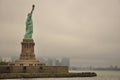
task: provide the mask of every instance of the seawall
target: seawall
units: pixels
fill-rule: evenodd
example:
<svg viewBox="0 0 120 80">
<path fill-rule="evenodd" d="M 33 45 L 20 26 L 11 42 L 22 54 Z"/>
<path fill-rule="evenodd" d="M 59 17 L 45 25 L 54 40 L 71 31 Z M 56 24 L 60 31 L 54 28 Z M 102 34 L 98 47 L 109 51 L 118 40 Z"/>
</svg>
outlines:
<svg viewBox="0 0 120 80">
<path fill-rule="evenodd" d="M 62 78 L 67 77 L 65 78 L 74 77 L 93 77 L 97 76 L 97 74 L 93 72 L 84 72 L 80 73 L 1 73 L 0 75 L 0 79 L 10 79 L 23 78 Z"/>
</svg>

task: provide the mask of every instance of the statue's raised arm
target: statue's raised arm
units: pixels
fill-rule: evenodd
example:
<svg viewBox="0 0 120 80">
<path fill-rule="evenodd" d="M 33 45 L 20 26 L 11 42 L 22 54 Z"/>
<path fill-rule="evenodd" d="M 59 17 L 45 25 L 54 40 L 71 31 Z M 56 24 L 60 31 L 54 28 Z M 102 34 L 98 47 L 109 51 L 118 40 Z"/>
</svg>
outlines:
<svg viewBox="0 0 120 80">
<path fill-rule="evenodd" d="M 32 5 L 32 8 L 31 13 L 32 15 L 35 5 Z"/>
</svg>

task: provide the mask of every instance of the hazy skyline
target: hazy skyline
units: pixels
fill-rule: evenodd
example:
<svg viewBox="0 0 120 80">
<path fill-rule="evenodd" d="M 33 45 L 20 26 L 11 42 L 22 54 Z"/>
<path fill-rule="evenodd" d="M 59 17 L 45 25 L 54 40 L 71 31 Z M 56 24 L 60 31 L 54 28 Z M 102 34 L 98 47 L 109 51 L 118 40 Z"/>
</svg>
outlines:
<svg viewBox="0 0 120 80">
<path fill-rule="evenodd" d="M 67 57 L 71 59 L 72 66 L 73 65 L 80 65 L 78 66 L 87 65 L 103 66 L 112 65 L 116 65 L 120 66 L 120 12 L 120 0 L 9 0 L 0 0 L 0 56 L 13 56 L 11 55 L 19 56 L 21 51 L 21 46 L 20 41 L 21 43 L 25 33 L 25 24 L 27 16 L 27 15 L 30 11 L 32 7 L 32 4 L 35 4 L 35 10 L 32 17 L 33 21 L 34 30 L 33 33 L 33 38 L 35 42 L 35 52 L 36 56 L 51 57 Z"/>
</svg>

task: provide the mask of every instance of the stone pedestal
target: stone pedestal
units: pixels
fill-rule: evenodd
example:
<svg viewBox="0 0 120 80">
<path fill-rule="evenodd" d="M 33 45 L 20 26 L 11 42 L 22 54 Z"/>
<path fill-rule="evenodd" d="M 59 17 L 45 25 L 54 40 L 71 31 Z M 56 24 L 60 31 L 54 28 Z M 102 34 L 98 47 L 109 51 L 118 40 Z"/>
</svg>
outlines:
<svg viewBox="0 0 120 80">
<path fill-rule="evenodd" d="M 34 46 L 35 44 L 33 40 L 23 40 L 23 42 L 21 42 L 22 47 L 20 56 L 20 60 L 36 60 L 35 57 L 34 50 Z"/>
<path fill-rule="evenodd" d="M 34 46 L 35 44 L 33 40 L 24 40 L 23 38 L 23 42 L 21 42 L 22 47 L 20 56 L 19 60 L 14 61 L 16 62 L 10 63 L 10 65 L 15 66 L 45 66 L 45 63 L 41 62 L 36 60 L 34 52 Z"/>
</svg>

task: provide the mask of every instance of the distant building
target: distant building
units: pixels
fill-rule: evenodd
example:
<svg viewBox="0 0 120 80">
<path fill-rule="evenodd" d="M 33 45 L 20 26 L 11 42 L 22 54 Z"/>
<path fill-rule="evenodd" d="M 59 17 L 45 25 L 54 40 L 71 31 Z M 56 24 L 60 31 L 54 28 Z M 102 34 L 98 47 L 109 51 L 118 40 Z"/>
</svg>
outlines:
<svg viewBox="0 0 120 80">
<path fill-rule="evenodd" d="M 61 66 L 69 66 L 70 65 L 70 61 L 69 58 L 62 58 L 61 61 Z"/>
<path fill-rule="evenodd" d="M 56 66 L 56 58 L 48 58 L 46 63 L 48 63 L 45 65 L 52 66 Z"/>
<path fill-rule="evenodd" d="M 53 58 L 48 58 L 46 62 L 46 65 L 51 66 L 61 66 L 61 63 L 59 59 Z"/>
<path fill-rule="evenodd" d="M 38 60 L 41 62 L 45 63 L 46 61 L 43 57 L 39 57 Z"/>
<path fill-rule="evenodd" d="M 52 61 L 52 66 L 56 66 L 57 61 L 56 58 L 53 58 Z"/>
<path fill-rule="evenodd" d="M 13 63 L 14 62 L 18 59 L 18 57 L 14 56 L 13 56 L 11 58 Z"/>
<path fill-rule="evenodd" d="M 56 66 L 61 66 L 61 64 L 60 60 L 56 60 Z"/>
<path fill-rule="evenodd" d="M 51 66 L 52 66 L 52 64 L 53 62 L 51 58 L 48 58 L 46 62 L 46 65 Z"/>
<path fill-rule="evenodd" d="M 2 61 L 5 62 L 12 62 L 12 58 L 10 57 L 2 57 Z"/>
<path fill-rule="evenodd" d="M 57 58 L 48 58 L 46 61 L 46 65 L 51 66 L 69 66 L 70 65 L 70 61 L 69 58 L 55 59 Z"/>
</svg>

